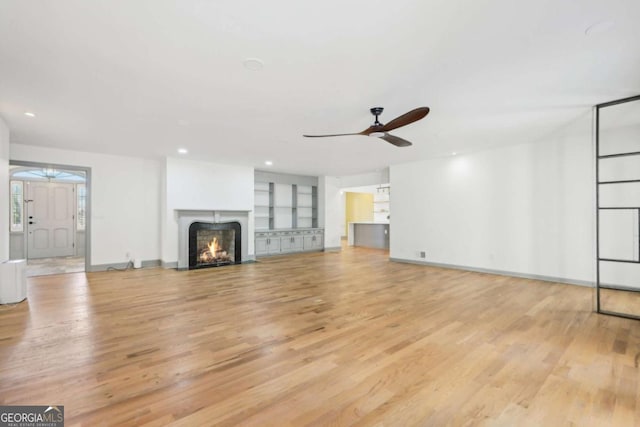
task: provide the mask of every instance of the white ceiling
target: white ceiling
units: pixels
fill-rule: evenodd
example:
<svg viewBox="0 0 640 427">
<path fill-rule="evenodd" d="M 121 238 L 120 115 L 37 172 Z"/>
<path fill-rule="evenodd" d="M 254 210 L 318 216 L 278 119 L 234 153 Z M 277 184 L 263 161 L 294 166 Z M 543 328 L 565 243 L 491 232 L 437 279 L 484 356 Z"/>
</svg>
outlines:
<svg viewBox="0 0 640 427">
<path fill-rule="evenodd" d="M 456 152 L 474 151 L 496 145 L 534 141 L 587 112 L 593 104 L 640 93 L 640 1 L 636 0 L 494 0 L 356 0 L 352 1 L 238 0 L 129 0 L 107 1 L 65 0 L 1 0 L 0 5 L 0 114 L 9 123 L 13 142 L 78 150 L 151 157 L 176 156 L 177 147 L 187 147 L 190 158 L 265 168 L 264 161 L 272 159 L 274 171 L 310 174 L 346 175 L 377 169 L 388 165 Z M 384 106 L 383 123 L 417 106 L 429 106 L 432 112 L 425 119 L 391 133 L 414 142 L 411 148 L 398 148 L 378 139 L 361 136 L 305 140 L 303 133 L 359 132 L 371 124 L 370 106 Z M 265 63 L 262 72 L 243 68 L 245 58 L 259 58 Z M 584 34 L 589 26 L 606 20 L 613 23 L 608 30 Z M 24 116 L 25 111 L 35 112 L 36 118 Z"/>
</svg>

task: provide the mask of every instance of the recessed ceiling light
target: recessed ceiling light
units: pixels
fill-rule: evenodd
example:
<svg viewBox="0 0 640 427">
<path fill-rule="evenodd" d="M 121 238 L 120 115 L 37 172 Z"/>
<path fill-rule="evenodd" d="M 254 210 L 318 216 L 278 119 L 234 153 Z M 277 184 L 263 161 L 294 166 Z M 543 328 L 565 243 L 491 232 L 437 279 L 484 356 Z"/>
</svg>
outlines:
<svg viewBox="0 0 640 427">
<path fill-rule="evenodd" d="M 35 114 L 31 112 L 26 112 L 23 114 L 29 117 L 35 117 Z"/>
<path fill-rule="evenodd" d="M 248 58 L 243 61 L 243 63 L 244 67 L 249 70 L 254 71 L 261 71 L 264 67 L 264 62 L 261 60 L 257 58 Z"/>
<path fill-rule="evenodd" d="M 180 148 L 177 150 L 179 154 L 187 154 L 188 152 L 188 150 L 184 148 Z"/>
<path fill-rule="evenodd" d="M 272 166 L 273 164 L 273 162 L 269 160 L 265 161 L 264 164 L 268 166 Z"/>
<path fill-rule="evenodd" d="M 614 22 L 610 21 L 602 21 L 594 24 L 586 28 L 585 33 L 586 36 L 593 35 L 603 33 L 608 31 L 615 26 Z"/>
<path fill-rule="evenodd" d="M 456 156 L 457 154 L 457 152 L 452 152 L 452 156 Z"/>
</svg>

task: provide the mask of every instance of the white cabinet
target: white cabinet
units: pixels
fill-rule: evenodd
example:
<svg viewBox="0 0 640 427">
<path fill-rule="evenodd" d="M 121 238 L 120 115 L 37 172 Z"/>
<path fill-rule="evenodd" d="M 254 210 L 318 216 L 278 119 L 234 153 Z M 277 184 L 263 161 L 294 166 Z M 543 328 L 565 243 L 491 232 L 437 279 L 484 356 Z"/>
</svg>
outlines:
<svg viewBox="0 0 640 427">
<path fill-rule="evenodd" d="M 277 237 L 273 237 L 275 238 L 268 238 L 268 253 L 279 253 L 281 249 L 281 242 L 279 238 Z"/>
<path fill-rule="evenodd" d="M 263 232 L 259 233 L 256 233 L 255 242 L 255 250 L 256 256 L 263 255 L 273 254 L 281 252 L 281 241 L 280 237 L 276 235 L 272 235 L 273 233 L 268 233 Z"/>
<path fill-rule="evenodd" d="M 255 244 L 255 251 L 256 255 L 263 255 L 268 253 L 268 238 L 266 237 L 259 237 L 256 233 Z"/>
<path fill-rule="evenodd" d="M 303 237 L 299 231 L 292 231 L 290 232 L 283 232 L 280 238 L 281 242 L 281 252 L 298 252 L 303 250 Z"/>
<path fill-rule="evenodd" d="M 303 243 L 303 250 L 317 250 L 323 248 L 323 232 L 318 230 L 313 230 L 305 233 Z"/>
<path fill-rule="evenodd" d="M 307 229 L 301 230 L 291 229 L 289 230 L 275 230 L 255 233 L 255 250 L 256 256 L 260 256 L 290 253 L 308 251 L 320 251 L 324 249 L 323 240 L 324 229 Z"/>
</svg>

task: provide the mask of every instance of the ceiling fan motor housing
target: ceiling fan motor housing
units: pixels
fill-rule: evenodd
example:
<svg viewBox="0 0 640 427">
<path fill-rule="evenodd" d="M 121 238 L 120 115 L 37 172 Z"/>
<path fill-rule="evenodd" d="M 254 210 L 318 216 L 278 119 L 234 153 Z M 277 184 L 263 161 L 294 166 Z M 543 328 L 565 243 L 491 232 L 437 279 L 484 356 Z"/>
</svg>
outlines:
<svg viewBox="0 0 640 427">
<path fill-rule="evenodd" d="M 378 116 L 383 112 L 384 108 L 382 107 L 374 107 L 370 109 L 370 111 L 375 117 L 375 119 L 374 126 L 378 126 L 382 125 L 378 120 Z"/>
</svg>

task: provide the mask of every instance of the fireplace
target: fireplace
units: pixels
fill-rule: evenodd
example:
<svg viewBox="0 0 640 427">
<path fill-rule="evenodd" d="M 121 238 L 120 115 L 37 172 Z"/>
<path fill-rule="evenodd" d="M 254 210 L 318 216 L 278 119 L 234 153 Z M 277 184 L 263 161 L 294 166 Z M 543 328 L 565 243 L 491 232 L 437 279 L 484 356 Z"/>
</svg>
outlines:
<svg viewBox="0 0 640 427">
<path fill-rule="evenodd" d="M 189 256 L 189 269 L 216 267 L 241 263 L 241 226 L 239 222 L 214 223 L 202 222 L 192 222 L 189 227 L 189 240 L 188 244 Z"/>
</svg>

